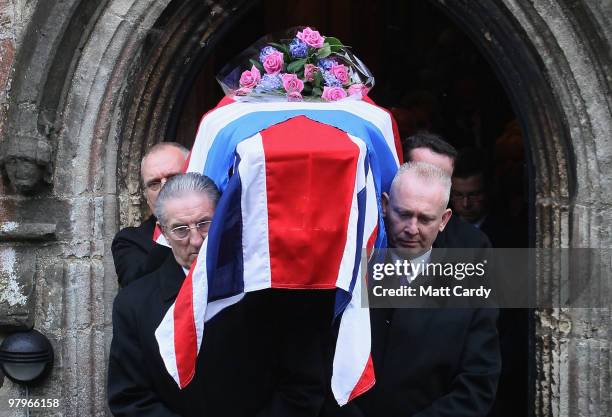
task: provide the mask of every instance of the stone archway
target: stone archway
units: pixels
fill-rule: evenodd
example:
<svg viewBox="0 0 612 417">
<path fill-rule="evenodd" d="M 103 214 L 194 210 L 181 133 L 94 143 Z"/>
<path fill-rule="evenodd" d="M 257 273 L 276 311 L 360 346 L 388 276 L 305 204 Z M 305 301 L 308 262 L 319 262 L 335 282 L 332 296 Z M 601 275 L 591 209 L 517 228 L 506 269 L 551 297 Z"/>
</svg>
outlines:
<svg viewBox="0 0 612 417">
<path fill-rule="evenodd" d="M 32 324 L 49 335 L 56 347 L 57 364 L 50 380 L 32 395 L 62 398 L 62 415 L 105 415 L 105 367 L 111 328 L 111 307 L 116 287 L 109 242 L 119 227 L 135 222 L 140 216 L 138 162 L 145 148 L 165 138 L 172 112 L 207 54 L 240 13 L 246 13 L 253 2 L 235 1 L 70 0 L 38 3 L 17 55 L 3 153 L 8 182 L 19 187 L 19 193 L 7 187 L 2 200 L 3 222 L 14 221 L 19 227 L 0 233 L 3 247 L 15 248 L 18 260 L 31 264 L 30 293 L 23 302 L 8 306 L 9 313 L 19 310 L 26 319 L 6 325 Z M 607 201 L 612 185 L 605 177 L 611 172 L 612 148 L 607 142 L 612 126 L 610 66 L 612 37 L 609 6 L 574 0 L 521 2 L 510 0 L 489 0 L 470 2 L 431 0 L 458 23 L 491 60 L 514 105 L 529 144 L 534 180 L 536 242 L 538 247 L 607 247 L 612 241 L 609 226 L 612 214 Z M 610 413 L 610 310 L 554 310 L 537 312 L 535 361 L 536 383 L 534 410 L 536 415 L 577 416 L 586 408 L 591 415 Z M 538 288 L 555 290 L 568 278 L 550 272 L 538 275 Z"/>
</svg>

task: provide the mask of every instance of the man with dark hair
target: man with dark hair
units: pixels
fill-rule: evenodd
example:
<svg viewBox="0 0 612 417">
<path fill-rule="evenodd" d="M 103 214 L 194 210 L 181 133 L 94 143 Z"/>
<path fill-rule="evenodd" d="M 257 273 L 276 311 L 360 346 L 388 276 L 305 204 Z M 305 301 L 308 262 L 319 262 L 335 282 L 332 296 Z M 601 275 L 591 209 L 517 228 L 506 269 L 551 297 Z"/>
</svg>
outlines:
<svg viewBox="0 0 612 417">
<path fill-rule="evenodd" d="M 521 246 L 515 232 L 507 225 L 505 221 L 492 212 L 491 208 L 489 187 L 486 180 L 487 176 L 486 157 L 482 150 L 475 148 L 466 148 L 459 152 L 452 178 L 451 206 L 455 213 L 464 220 L 480 230 L 486 235 L 492 243 L 493 247 L 504 248 Z"/>
<path fill-rule="evenodd" d="M 404 142 L 403 149 L 405 160 L 424 159 L 418 157 L 418 154 L 422 152 L 428 152 L 432 154 L 436 157 L 447 158 L 448 161 L 441 161 L 437 163 L 430 162 L 449 172 L 448 167 L 445 163 L 449 161 L 453 163 L 457 157 L 458 153 L 455 148 L 446 141 L 441 136 L 428 132 L 420 132 L 407 138 Z M 452 164 L 449 169 L 452 173 Z"/>
<path fill-rule="evenodd" d="M 449 175 L 453 174 L 455 162 L 458 154 L 454 147 L 444 140 L 441 136 L 430 133 L 419 133 L 406 139 L 404 146 L 404 161 L 423 162 L 433 164 L 446 171 Z M 449 222 L 444 230 L 439 233 L 435 243 L 437 247 L 454 248 L 484 248 L 491 247 L 491 243 L 485 234 L 462 219 L 458 216 L 451 216 Z"/>
<path fill-rule="evenodd" d="M 138 227 L 127 227 L 118 232 L 112 243 L 111 248 L 120 287 L 123 287 L 150 272 L 168 255 L 169 251 L 164 246 L 156 245 L 152 238 L 157 219 L 152 213 L 151 216 Z M 151 147 L 141 161 L 141 175 L 143 191 L 149 210 L 153 213 L 155 202 L 162 187 L 168 179 L 182 172 L 188 150 L 178 143 L 170 142 L 162 142 Z M 155 253 L 152 257 L 148 255 L 155 249 Z"/>
<path fill-rule="evenodd" d="M 488 209 L 488 194 L 486 188 L 485 174 L 486 168 L 484 152 L 479 149 L 473 148 L 465 148 L 460 153 L 456 161 L 455 168 L 453 172 L 453 186 L 451 194 L 451 201 L 453 210 L 462 218 L 468 222 L 479 228 L 487 215 Z"/>
</svg>

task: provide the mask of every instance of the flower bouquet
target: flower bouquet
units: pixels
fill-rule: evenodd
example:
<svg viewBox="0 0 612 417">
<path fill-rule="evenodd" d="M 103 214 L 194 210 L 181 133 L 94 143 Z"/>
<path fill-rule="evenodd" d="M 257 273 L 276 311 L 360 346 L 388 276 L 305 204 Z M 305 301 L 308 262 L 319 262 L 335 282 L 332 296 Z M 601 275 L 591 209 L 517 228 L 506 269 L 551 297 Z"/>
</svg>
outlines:
<svg viewBox="0 0 612 417">
<path fill-rule="evenodd" d="M 226 95 L 241 101 L 259 101 L 266 100 L 289 101 L 335 101 L 347 98 L 360 99 L 374 86 L 374 79 L 367 67 L 344 45 L 336 38 L 323 36 L 317 31 L 309 27 L 291 29 L 280 36 L 267 36 L 262 38 L 229 63 L 223 67 L 217 78 Z"/>
</svg>

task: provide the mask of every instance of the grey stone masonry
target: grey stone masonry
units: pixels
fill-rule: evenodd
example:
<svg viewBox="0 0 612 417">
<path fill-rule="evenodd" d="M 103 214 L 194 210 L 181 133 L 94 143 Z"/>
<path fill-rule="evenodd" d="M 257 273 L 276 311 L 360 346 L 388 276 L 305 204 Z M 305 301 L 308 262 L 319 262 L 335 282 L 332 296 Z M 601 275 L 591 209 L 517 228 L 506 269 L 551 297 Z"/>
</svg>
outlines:
<svg viewBox="0 0 612 417">
<path fill-rule="evenodd" d="M 120 227 L 139 223 L 144 209 L 139 181 L 139 161 L 147 148 L 163 139 L 181 87 L 188 83 L 187 74 L 238 13 L 246 13 L 254 3 L 241 0 L 0 0 L 0 301 L 0 340 L 14 330 L 33 327 L 49 337 L 56 353 L 51 377 L 28 393 L 32 398 L 59 398 L 59 408 L 31 409 L 31 416 L 108 416 L 106 404 L 106 367 L 112 328 L 111 311 L 117 285 L 109 244 Z M 536 246 L 612 248 L 612 3 L 608 0 L 493 0 L 467 1 L 430 0 L 450 15 L 491 58 L 496 71 L 507 90 L 523 129 L 534 170 Z M 608 309 L 544 309 L 536 312 L 533 411 L 536 416 L 612 416 L 612 314 Z M 555 292 L 573 278 L 553 265 L 540 265 L 536 285 L 539 291 Z M 0 375 L 0 415 L 8 417 L 23 416 L 24 409 L 7 408 L 9 398 L 25 398 L 25 390 Z M 610 288 L 612 265 L 604 265 L 600 280 Z"/>
</svg>

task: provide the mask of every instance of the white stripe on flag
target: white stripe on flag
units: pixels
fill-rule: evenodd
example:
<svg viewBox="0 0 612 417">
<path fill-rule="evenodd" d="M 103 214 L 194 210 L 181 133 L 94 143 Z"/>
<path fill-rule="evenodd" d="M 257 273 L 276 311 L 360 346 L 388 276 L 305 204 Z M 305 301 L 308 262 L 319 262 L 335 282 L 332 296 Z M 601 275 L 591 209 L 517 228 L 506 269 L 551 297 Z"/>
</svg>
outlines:
<svg viewBox="0 0 612 417">
<path fill-rule="evenodd" d="M 379 211 L 379 203 L 376 196 L 374 179 L 371 168 L 366 178 L 366 215 L 364 225 L 364 241 L 363 246 L 364 249 L 372 233 L 379 223 L 379 215 L 382 215 L 382 210 Z"/>
<path fill-rule="evenodd" d="M 171 247 L 169 243 L 163 234 L 160 233 L 160 234 L 156 240 L 156 243 L 170 248 Z"/>
<path fill-rule="evenodd" d="M 337 402 L 341 406 L 348 402 L 368 363 L 371 350 L 371 344 L 369 310 L 360 306 L 362 286 L 361 271 L 361 262 L 360 264 L 358 278 L 353 291 L 351 301 L 344 311 L 340 323 L 333 364 L 332 383 L 332 391 Z"/>
<path fill-rule="evenodd" d="M 360 306 L 362 295 L 362 267 L 364 260 L 359 263 L 359 273 L 354 289 L 351 295 L 351 301 L 343 313 L 340 323 L 333 364 L 332 383 L 332 391 L 337 402 L 342 406 L 348 402 L 368 363 L 371 351 L 371 342 L 369 310 Z M 364 228 L 362 248 L 364 247 L 377 226 L 378 220 L 378 207 L 375 195 L 375 187 L 370 169 L 366 179 L 367 190 Z"/>
<path fill-rule="evenodd" d="M 245 103 L 235 102 L 214 110 L 205 116 L 200 123 L 195 139 L 187 172 L 196 172 L 203 173 L 210 148 L 219 132 L 230 123 L 250 113 L 266 111 L 270 112 L 288 110 L 330 110 L 330 103 L 302 102 L 276 102 Z M 395 151 L 395 141 L 391 118 L 387 112 L 377 106 L 361 100 L 346 100 L 334 102 L 333 111 L 345 111 L 372 123 L 381 131 L 397 165 L 400 161 Z"/>
<path fill-rule="evenodd" d="M 357 234 L 359 214 L 357 197 L 359 192 L 365 187 L 365 179 L 364 160 L 367 153 L 367 148 L 364 142 L 360 139 L 351 135 L 346 135 L 359 147 L 359 155 L 356 170 L 355 181 L 347 230 L 347 236 L 342 258 L 340 264 L 336 283 L 336 287 L 349 292 L 351 282 L 353 274 L 356 253 L 358 246 L 362 242 L 357 242 Z"/>
<path fill-rule="evenodd" d="M 242 231 L 243 235 L 242 239 L 244 280 L 244 291 L 247 292 L 270 288 L 271 284 L 271 273 L 269 243 L 267 197 L 266 178 L 266 167 L 262 136 L 258 133 L 252 137 L 241 142 L 236 148 L 238 154 L 241 160 L 238 169 L 241 181 L 241 209 L 243 226 Z"/>
<path fill-rule="evenodd" d="M 207 322 L 215 316 L 224 309 L 240 301 L 245 295 L 244 293 L 240 293 L 236 295 L 226 298 L 213 301 L 209 303 L 206 312 L 205 321 Z"/>
<path fill-rule="evenodd" d="M 158 344 L 161 357 L 168 372 L 175 382 L 180 386 L 180 380 L 176 360 L 174 341 L 174 304 L 172 304 L 168 311 L 167 311 L 160 324 L 155 331 L 155 337 Z"/>
<path fill-rule="evenodd" d="M 193 318 L 196 331 L 197 350 L 196 354 L 199 352 L 203 338 L 204 324 L 207 308 L 207 301 L 208 283 L 206 267 L 206 251 L 208 240 L 207 237 L 203 243 L 198 256 L 192 275 L 192 302 L 194 315 Z M 159 347 L 161 357 L 169 374 L 180 387 L 180 379 L 178 371 L 175 348 L 175 336 L 174 317 L 175 301 L 169 308 L 155 332 L 155 336 Z"/>
<path fill-rule="evenodd" d="M 207 265 L 207 254 L 208 237 L 206 237 L 200 249 L 192 274 L 192 285 L 194 321 L 196 330 L 197 346 L 197 353 L 199 353 L 204 331 L 204 323 L 207 312 L 208 288 Z"/>
</svg>

